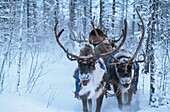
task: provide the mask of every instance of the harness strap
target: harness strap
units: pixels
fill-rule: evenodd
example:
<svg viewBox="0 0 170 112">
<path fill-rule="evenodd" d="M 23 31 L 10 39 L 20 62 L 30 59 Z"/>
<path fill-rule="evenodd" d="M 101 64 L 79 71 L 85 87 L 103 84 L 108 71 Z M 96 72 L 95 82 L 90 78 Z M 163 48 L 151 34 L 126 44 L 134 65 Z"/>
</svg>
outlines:
<svg viewBox="0 0 170 112">
<path fill-rule="evenodd" d="M 121 60 L 123 58 L 129 59 L 129 57 L 125 56 L 120 56 L 116 58 L 119 60 Z"/>
<path fill-rule="evenodd" d="M 104 83 L 104 81 L 102 80 L 99 85 L 96 89 L 95 92 L 98 92 L 100 88 L 101 89 L 103 87 Z"/>
<path fill-rule="evenodd" d="M 101 69 L 105 70 L 105 66 L 99 59 L 98 63 L 99 61 L 100 68 L 103 68 Z"/>
<path fill-rule="evenodd" d="M 98 90 L 104 86 L 104 82 L 106 82 L 107 74 L 106 72 L 105 72 L 101 81 L 98 87 L 97 87 L 95 91 L 98 92 Z"/>
</svg>

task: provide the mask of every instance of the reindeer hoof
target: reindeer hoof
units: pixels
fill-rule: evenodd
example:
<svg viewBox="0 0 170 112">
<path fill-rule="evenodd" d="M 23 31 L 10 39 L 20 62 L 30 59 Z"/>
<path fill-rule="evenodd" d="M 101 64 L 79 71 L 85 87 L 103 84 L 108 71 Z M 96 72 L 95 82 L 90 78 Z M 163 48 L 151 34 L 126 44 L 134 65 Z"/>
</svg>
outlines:
<svg viewBox="0 0 170 112">
<path fill-rule="evenodd" d="M 135 95 L 137 92 L 137 88 L 135 88 L 134 93 Z"/>
</svg>

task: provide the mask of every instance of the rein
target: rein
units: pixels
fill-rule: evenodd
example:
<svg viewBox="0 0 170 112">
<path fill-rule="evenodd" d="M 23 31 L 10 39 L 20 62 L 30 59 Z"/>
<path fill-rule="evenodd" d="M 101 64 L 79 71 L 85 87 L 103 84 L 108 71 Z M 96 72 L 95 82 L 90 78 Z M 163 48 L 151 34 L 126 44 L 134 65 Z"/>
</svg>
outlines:
<svg viewBox="0 0 170 112">
<path fill-rule="evenodd" d="M 105 94 L 106 98 L 109 97 L 117 96 L 121 93 L 120 89 L 120 85 L 119 85 L 116 92 L 113 94 L 112 94 L 105 89 Z M 98 92 L 100 88 L 101 89 L 103 86 L 105 81 L 103 79 L 100 83 L 100 85 L 96 88 L 95 92 Z"/>
<path fill-rule="evenodd" d="M 117 90 L 114 94 L 110 93 L 106 90 L 105 91 L 106 98 L 109 97 L 117 96 L 121 93 L 120 89 L 120 85 L 117 89 Z"/>
<path fill-rule="evenodd" d="M 117 85 L 118 86 L 117 91 L 113 94 L 109 92 L 105 89 L 105 94 L 106 98 L 109 97 L 117 96 L 121 93 L 120 86 L 121 85 L 119 85 L 117 80 L 112 80 L 111 83 L 113 86 L 113 83 Z M 116 82 L 117 82 L 117 83 L 116 84 Z"/>
<path fill-rule="evenodd" d="M 111 78 L 110 83 L 113 85 L 117 85 L 118 86 L 117 91 L 113 94 L 109 92 L 105 89 L 105 94 L 106 98 L 109 97 L 118 96 L 121 92 L 119 82 L 117 79 L 113 78 Z M 113 66 L 110 65 L 110 71 L 109 69 L 110 73 L 108 74 L 113 74 L 117 76 L 115 71 L 115 67 L 114 69 Z"/>
</svg>

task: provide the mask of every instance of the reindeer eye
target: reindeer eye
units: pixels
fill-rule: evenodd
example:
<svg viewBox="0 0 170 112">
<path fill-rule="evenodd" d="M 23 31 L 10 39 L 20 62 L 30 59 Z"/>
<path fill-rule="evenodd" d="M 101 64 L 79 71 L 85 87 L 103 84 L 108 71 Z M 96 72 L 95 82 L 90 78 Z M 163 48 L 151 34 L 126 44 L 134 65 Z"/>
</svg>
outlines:
<svg viewBox="0 0 170 112">
<path fill-rule="evenodd" d="M 122 72 L 122 69 L 118 67 L 118 70 L 117 70 L 119 73 Z"/>
<path fill-rule="evenodd" d="M 127 68 L 130 69 L 133 67 L 129 65 L 128 64 Z"/>
<path fill-rule="evenodd" d="M 82 65 L 82 64 L 78 62 L 78 66 L 81 67 Z"/>
<path fill-rule="evenodd" d="M 95 63 L 90 63 L 90 66 L 93 66 L 94 64 Z"/>
<path fill-rule="evenodd" d="M 128 65 L 127 67 L 127 71 L 130 72 L 131 72 L 132 66 Z"/>
</svg>

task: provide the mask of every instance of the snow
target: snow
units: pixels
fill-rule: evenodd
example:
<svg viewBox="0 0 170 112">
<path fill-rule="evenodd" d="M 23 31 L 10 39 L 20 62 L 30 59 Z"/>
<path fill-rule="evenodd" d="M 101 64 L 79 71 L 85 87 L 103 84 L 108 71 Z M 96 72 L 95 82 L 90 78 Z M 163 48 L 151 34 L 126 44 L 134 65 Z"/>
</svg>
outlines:
<svg viewBox="0 0 170 112">
<path fill-rule="evenodd" d="M 45 69 L 41 76 L 38 80 L 32 92 L 30 93 L 27 91 L 26 93 L 27 85 L 27 80 L 30 69 L 29 68 L 31 61 L 30 57 L 23 57 L 23 63 L 21 69 L 21 84 L 19 87 L 19 93 L 15 91 L 16 87 L 16 82 L 17 78 L 16 74 L 17 68 L 16 64 L 11 66 L 10 70 L 8 72 L 8 66 L 4 71 L 6 74 L 4 86 L 4 90 L 0 96 L 0 112 L 82 112 L 82 107 L 81 100 L 74 98 L 75 83 L 73 78 L 73 74 L 74 70 L 77 66 L 77 62 L 72 62 L 67 59 L 66 56 L 61 53 L 60 50 L 56 54 L 56 50 L 51 52 L 49 50 L 47 57 L 50 59 L 47 59 L 48 63 L 43 66 Z M 116 97 L 104 98 L 102 108 L 102 112 L 166 112 L 170 112 L 170 104 L 166 104 L 167 101 L 164 101 L 164 105 L 157 108 L 149 106 L 150 76 L 148 75 L 141 74 L 139 80 L 139 89 L 137 93 L 133 97 L 132 103 L 130 107 L 126 107 L 121 111 L 118 108 L 117 101 Z M 59 13 L 65 13 L 65 16 L 61 14 L 59 18 L 61 24 L 62 20 L 64 24 L 64 18 L 68 20 L 68 5 L 67 1 L 61 1 L 66 3 L 59 6 L 62 7 L 62 11 Z M 92 15 L 99 19 L 99 0 L 95 1 L 95 0 L 93 2 L 93 9 Z M 115 23 L 120 23 L 121 17 L 119 14 L 119 8 L 121 4 L 116 2 L 116 7 Z M 68 43 L 64 43 L 65 47 L 72 51 L 73 51 L 73 46 Z M 129 16 L 128 17 L 132 19 L 132 11 L 130 11 L 132 7 L 128 7 L 128 12 Z M 56 3 L 51 6 L 49 2 L 45 3 L 51 7 L 49 11 L 50 13 L 54 8 Z M 162 43 L 162 41 L 158 42 L 160 43 L 156 43 L 155 49 L 158 49 Z M 46 52 L 38 62 L 39 65 L 46 56 Z M 119 33 L 119 24 L 117 25 L 115 24 L 117 29 L 115 34 L 118 35 Z M 41 8 L 42 0 L 38 0 L 38 7 Z M 37 27 L 41 25 L 46 20 L 42 20 L 37 26 Z M 74 48 L 79 48 L 83 46 L 77 44 Z M 5 16 L 0 16 L 0 18 L 4 18 L 9 19 L 9 17 Z M 158 55 L 166 55 L 158 50 L 157 53 L 161 53 Z M 97 27 L 97 19 L 95 19 L 95 24 Z M 162 64 L 162 57 L 159 62 L 158 63 Z M 162 93 L 155 94 L 160 97 Z M 29 30 L 27 29 L 23 29 L 23 32 Z M 135 0 L 130 0 L 129 3 L 134 1 Z M 3 57 L 0 56 L 0 59 L 3 60 Z M 13 63 L 17 63 L 16 59 Z M 170 99 L 168 95 L 166 99 Z M 143 5 L 143 8 L 148 8 Z M 52 62 L 49 60 L 56 60 Z M 10 12 L 7 9 L 6 12 Z M 48 46 L 52 46 L 49 43 Z M 50 55 L 56 55 L 53 57 Z M 61 57 L 61 60 L 57 59 Z M 162 0 L 165 1 L 170 1 L 168 0 Z M 137 32 L 135 35 L 139 34 Z M 93 103 L 93 108 L 95 105 Z M 52 2 L 56 2 L 55 0 Z M 161 67 L 161 71 L 163 71 Z M 167 83 L 169 82 L 167 79 Z M 111 1 L 113 0 L 106 0 Z M 63 24 L 60 25 L 64 26 Z M 158 59 L 160 58 L 155 58 Z M 167 64 L 168 66 L 168 61 Z M 166 96 L 161 96 L 164 97 Z"/>
<path fill-rule="evenodd" d="M 0 96 L 0 112 L 82 112 L 82 107 L 81 100 L 74 98 L 74 96 L 73 92 L 75 88 L 74 87 L 74 82 L 75 84 L 73 77 L 72 77 L 74 69 L 76 68 L 77 64 L 76 62 L 72 62 L 67 60 L 66 56 L 63 56 L 62 60 L 58 62 L 52 63 L 51 63 L 47 68 L 51 70 L 47 75 L 42 76 L 39 82 L 40 86 L 35 87 L 34 91 L 31 93 L 27 93 L 22 91 L 21 89 L 20 94 L 20 96 L 18 93 L 14 92 L 4 91 Z M 116 97 L 114 97 L 104 98 L 103 104 L 102 107 L 102 112 L 114 112 L 112 111 L 118 112 L 166 112 L 170 111 L 170 105 L 165 105 L 158 108 L 154 108 L 149 106 L 149 92 L 148 88 L 147 88 L 144 92 L 144 95 L 141 90 L 137 91 L 139 92 L 133 96 L 133 98 L 132 103 L 130 107 L 126 107 L 121 111 L 118 108 L 117 101 Z M 146 86 L 148 87 L 148 82 L 146 81 L 145 81 L 147 85 Z M 95 104 L 92 105 L 95 106 Z"/>
<path fill-rule="evenodd" d="M 39 102 L 31 98 L 23 96 L 21 97 L 22 96 L 12 95 L 0 95 L 0 100 L 1 98 L 0 105 L 1 109 L 0 107 L 1 112 L 56 112 L 55 110 L 49 109 L 43 106 L 44 105 Z"/>
</svg>

